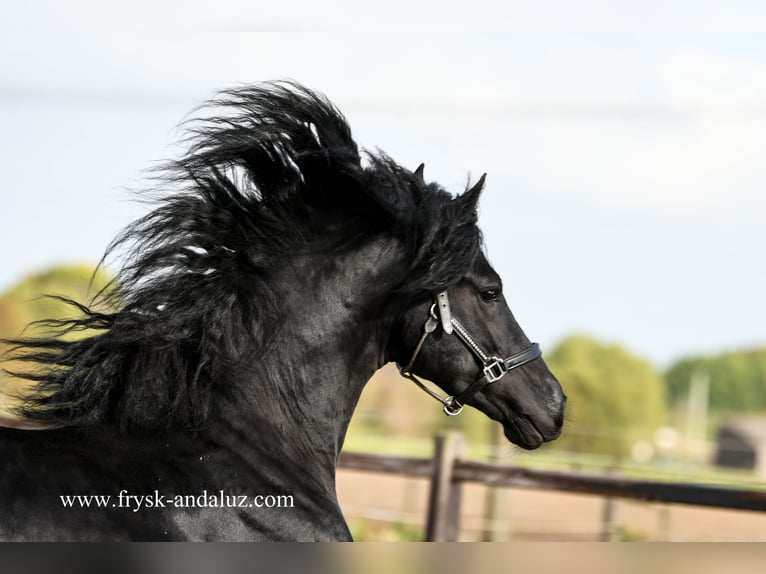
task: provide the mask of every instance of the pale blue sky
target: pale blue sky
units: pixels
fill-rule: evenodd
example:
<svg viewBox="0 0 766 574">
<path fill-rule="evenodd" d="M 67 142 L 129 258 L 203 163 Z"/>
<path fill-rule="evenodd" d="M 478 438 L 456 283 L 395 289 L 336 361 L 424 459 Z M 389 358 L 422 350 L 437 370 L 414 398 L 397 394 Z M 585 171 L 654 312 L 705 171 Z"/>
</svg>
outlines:
<svg viewBox="0 0 766 574">
<path fill-rule="evenodd" d="M 144 211 L 124 188 L 138 185 L 142 170 L 171 154 L 177 123 L 188 110 L 217 89 L 245 82 L 291 77 L 328 94 L 346 114 L 361 146 L 381 148 L 408 167 L 425 161 L 427 176 L 458 192 L 468 176 L 488 172 L 488 187 L 480 210 L 490 258 L 504 278 L 513 308 L 529 335 L 550 348 L 567 333 L 582 332 L 623 344 L 661 366 L 686 353 L 713 352 L 766 344 L 766 272 L 764 268 L 766 200 L 766 35 L 752 31 L 753 22 L 766 22 L 766 10 L 751 2 L 735 2 L 724 12 L 708 3 L 650 3 L 629 13 L 609 3 L 585 3 L 575 12 L 564 4 L 464 3 L 459 10 L 426 1 L 416 9 L 391 1 L 384 12 L 358 6 L 332 21 L 312 3 L 293 17 L 286 3 L 264 16 L 247 3 L 228 0 L 212 12 L 202 3 L 187 3 L 171 34 L 163 25 L 174 13 L 166 6 L 150 20 L 137 17 L 147 2 L 128 12 L 93 13 L 98 3 L 49 4 L 44 22 L 29 8 L 16 8 L 19 23 L 0 37 L 0 194 L 0 291 L 26 274 L 57 262 L 96 261 L 116 231 Z M 350 35 L 343 30 L 353 22 L 365 30 Z M 574 33 L 575 27 L 610 30 Z M 272 30 L 263 34 L 228 30 Z"/>
</svg>

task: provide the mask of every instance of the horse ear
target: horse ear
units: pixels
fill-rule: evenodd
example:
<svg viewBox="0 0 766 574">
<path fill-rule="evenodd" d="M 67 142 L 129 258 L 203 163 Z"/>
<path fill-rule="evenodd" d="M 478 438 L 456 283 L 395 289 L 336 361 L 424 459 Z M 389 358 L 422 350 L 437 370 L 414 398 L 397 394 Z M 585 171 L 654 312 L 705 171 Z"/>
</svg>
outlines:
<svg viewBox="0 0 766 574">
<path fill-rule="evenodd" d="M 457 198 L 464 208 L 472 210 L 476 210 L 479 198 L 484 186 L 486 178 L 486 172 L 480 178 L 472 187 Z"/>
<path fill-rule="evenodd" d="M 425 184 L 424 177 L 424 163 L 422 163 L 416 168 L 417 169 L 413 172 L 415 177 L 420 181 L 418 182 Z"/>
</svg>

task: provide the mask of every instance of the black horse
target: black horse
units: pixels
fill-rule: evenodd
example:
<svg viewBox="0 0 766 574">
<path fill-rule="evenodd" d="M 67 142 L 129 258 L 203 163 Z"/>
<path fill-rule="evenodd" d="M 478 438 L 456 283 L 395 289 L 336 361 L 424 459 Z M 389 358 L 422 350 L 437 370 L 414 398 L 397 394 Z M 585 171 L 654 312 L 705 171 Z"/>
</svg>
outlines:
<svg viewBox="0 0 766 574">
<path fill-rule="evenodd" d="M 347 428 L 362 389 L 374 371 L 391 360 L 400 363 L 403 374 L 418 382 L 415 373 L 436 382 L 450 397 L 440 399 L 447 414 L 457 414 L 466 402 L 502 424 L 508 439 L 528 450 L 559 436 L 566 400 L 562 390 L 514 319 L 503 298 L 501 280 L 484 257 L 475 208 L 485 179 L 455 198 L 423 177 L 422 168 L 409 172 L 382 153 L 360 155 L 343 115 L 323 96 L 293 83 L 270 83 L 223 92 L 189 128 L 188 152 L 162 171 L 156 208 L 126 229 L 108 249 L 126 256 L 112 291 L 102 294 L 115 311 L 100 313 L 77 303 L 81 319 L 55 322 L 57 336 L 14 340 L 10 356 L 31 366 L 17 375 L 36 381 L 19 414 L 47 430 L 0 429 L 0 538 L 13 540 L 343 540 L 351 537 L 335 496 L 335 468 Z M 72 341 L 59 333 L 86 330 L 88 335 Z"/>
</svg>

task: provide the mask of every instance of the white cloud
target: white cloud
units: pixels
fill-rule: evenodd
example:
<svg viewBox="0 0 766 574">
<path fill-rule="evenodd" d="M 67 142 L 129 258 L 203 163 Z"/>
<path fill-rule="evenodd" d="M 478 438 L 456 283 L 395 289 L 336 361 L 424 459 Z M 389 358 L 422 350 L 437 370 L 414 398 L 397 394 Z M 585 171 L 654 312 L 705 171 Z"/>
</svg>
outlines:
<svg viewBox="0 0 766 574">
<path fill-rule="evenodd" d="M 668 97 L 671 102 L 681 106 L 689 107 L 729 109 L 738 108 L 744 113 L 755 110 L 766 111 L 766 63 L 751 56 L 728 57 L 691 46 L 687 46 L 678 50 L 670 60 L 664 71 L 664 76 Z"/>
<path fill-rule="evenodd" d="M 516 159 L 526 178 L 540 188 L 564 194 L 572 194 L 609 205 L 678 211 L 718 209 L 734 205 L 741 209 L 766 210 L 766 164 L 763 160 L 763 152 L 766 148 L 766 120 L 717 119 L 694 121 L 682 125 L 656 126 L 651 129 L 623 123 L 606 122 L 595 124 L 581 121 L 547 122 L 537 133 L 537 139 L 527 143 Z"/>
<path fill-rule="evenodd" d="M 581 197 L 603 204 L 657 210 L 685 211 L 730 209 L 766 211 L 766 64 L 750 57 L 742 58 L 683 48 L 673 55 L 660 75 L 663 80 L 664 98 L 658 105 L 659 113 L 644 114 L 609 117 L 597 121 L 591 118 L 547 120 L 531 131 L 531 136 L 516 159 L 526 178 L 540 188 Z"/>
</svg>

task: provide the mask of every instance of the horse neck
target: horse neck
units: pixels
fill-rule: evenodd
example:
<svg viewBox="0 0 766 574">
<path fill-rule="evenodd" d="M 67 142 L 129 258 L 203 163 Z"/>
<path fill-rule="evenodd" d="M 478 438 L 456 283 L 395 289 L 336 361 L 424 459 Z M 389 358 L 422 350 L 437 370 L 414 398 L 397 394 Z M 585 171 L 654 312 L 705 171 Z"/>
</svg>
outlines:
<svg viewBox="0 0 766 574">
<path fill-rule="evenodd" d="M 279 331 L 272 351 L 244 369 L 241 375 L 245 398 L 227 406 L 224 425 L 234 431 L 238 441 L 247 441 L 246 449 L 262 457 L 277 457 L 270 462 L 285 468 L 296 467 L 334 481 L 334 470 L 350 420 L 364 386 L 374 372 L 384 364 L 386 347 L 393 319 L 379 316 L 382 303 L 385 299 L 386 262 L 395 261 L 396 251 L 390 242 L 379 241 L 339 258 L 325 255 L 305 258 L 286 266 L 282 280 L 292 286 L 285 291 L 284 307 L 289 310 L 278 327 Z"/>
</svg>

